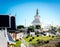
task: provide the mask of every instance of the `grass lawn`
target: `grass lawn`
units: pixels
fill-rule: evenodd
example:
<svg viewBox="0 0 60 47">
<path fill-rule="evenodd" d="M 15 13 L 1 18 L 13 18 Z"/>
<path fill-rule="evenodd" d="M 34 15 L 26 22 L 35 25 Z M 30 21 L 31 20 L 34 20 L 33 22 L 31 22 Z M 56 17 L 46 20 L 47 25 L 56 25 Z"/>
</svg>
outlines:
<svg viewBox="0 0 60 47">
<path fill-rule="evenodd" d="M 33 47 L 39 47 L 37 46 L 42 44 L 38 44 L 37 45 L 37 41 L 38 39 L 42 41 L 46 41 L 53 40 L 57 38 L 60 38 L 60 36 L 58 37 L 54 36 L 53 39 L 51 35 L 50 37 L 48 36 L 38 36 L 40 37 L 34 36 L 34 38 L 33 40 L 31 36 L 27 37 L 29 38 L 24 38 L 27 42 L 33 45 L 35 46 Z M 32 39 L 32 41 L 28 41 L 31 39 Z M 41 43 L 43 44 L 45 43 Z"/>
<path fill-rule="evenodd" d="M 15 47 L 20 47 L 21 41 L 16 41 L 16 43 Z"/>
<path fill-rule="evenodd" d="M 40 37 L 34 36 L 34 39 L 32 41 L 28 41 L 33 37 L 29 36 L 28 38 L 24 38 L 28 43 L 32 44 L 37 45 L 36 43 L 38 42 L 36 41 L 37 39 L 46 41 L 49 40 L 53 40 L 57 38 L 60 38 L 60 36 L 56 36 L 58 37 L 54 36 L 53 39 L 51 35 L 51 37 L 47 36 L 38 36 Z M 20 47 L 21 41 L 16 41 L 16 43 L 15 47 Z M 37 47 L 37 46 L 36 45 L 36 47 Z"/>
<path fill-rule="evenodd" d="M 49 40 L 53 40 L 57 37 L 55 35 L 54 38 L 47 36 L 38 36 L 40 37 L 35 36 L 33 40 L 29 42 L 29 39 L 33 38 L 30 36 L 27 38 L 25 38 L 26 41 L 30 43 L 37 43 L 36 39 L 37 41 L 37 39 L 46 41 Z"/>
</svg>

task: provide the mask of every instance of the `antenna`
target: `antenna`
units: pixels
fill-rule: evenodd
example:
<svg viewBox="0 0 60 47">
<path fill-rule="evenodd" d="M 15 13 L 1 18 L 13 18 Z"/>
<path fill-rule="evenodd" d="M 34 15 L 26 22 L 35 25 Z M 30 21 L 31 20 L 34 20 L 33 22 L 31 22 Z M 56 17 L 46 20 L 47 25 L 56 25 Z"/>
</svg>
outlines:
<svg viewBox="0 0 60 47">
<path fill-rule="evenodd" d="M 26 17 L 25 19 L 25 27 L 26 25 Z"/>
</svg>

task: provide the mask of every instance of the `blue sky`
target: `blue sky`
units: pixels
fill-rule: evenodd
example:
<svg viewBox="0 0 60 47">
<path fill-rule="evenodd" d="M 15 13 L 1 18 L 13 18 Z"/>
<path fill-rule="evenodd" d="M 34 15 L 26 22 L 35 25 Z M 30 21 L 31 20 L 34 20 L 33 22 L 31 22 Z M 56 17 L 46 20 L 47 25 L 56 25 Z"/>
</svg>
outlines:
<svg viewBox="0 0 60 47">
<path fill-rule="evenodd" d="M 40 20 L 42 25 L 49 25 L 49 24 L 53 24 L 53 25 L 60 25 L 60 1 L 59 0 L 0 0 L 0 14 L 10 14 L 11 16 L 13 15 L 13 16 L 16 15 L 16 23 L 17 25 L 25 25 L 25 23 L 26 23 L 26 26 L 28 26 L 31 25 L 32 21 L 34 20 L 34 17 L 36 13 L 36 10 L 37 8 L 39 9 Z M 26 21 L 26 22 L 25 22 Z"/>
</svg>

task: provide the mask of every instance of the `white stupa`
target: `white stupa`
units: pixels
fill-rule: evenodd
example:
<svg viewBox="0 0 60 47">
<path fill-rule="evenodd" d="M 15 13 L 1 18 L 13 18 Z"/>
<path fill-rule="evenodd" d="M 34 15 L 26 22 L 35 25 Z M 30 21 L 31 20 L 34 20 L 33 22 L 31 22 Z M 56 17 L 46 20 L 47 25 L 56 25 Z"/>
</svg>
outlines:
<svg viewBox="0 0 60 47">
<path fill-rule="evenodd" d="M 38 15 L 39 13 L 38 12 L 38 8 L 36 11 L 36 16 L 35 14 L 34 19 L 32 23 L 35 28 L 36 25 L 40 25 L 40 16 Z"/>
</svg>

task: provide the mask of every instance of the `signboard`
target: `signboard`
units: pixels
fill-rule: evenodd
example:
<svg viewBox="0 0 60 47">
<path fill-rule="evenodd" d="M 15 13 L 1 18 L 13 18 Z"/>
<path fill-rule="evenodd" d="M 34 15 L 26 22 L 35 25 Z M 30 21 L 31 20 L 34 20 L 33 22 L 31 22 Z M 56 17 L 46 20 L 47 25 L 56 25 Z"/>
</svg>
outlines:
<svg viewBox="0 0 60 47">
<path fill-rule="evenodd" d="M 9 15 L 0 15 L 0 28 L 6 28 L 4 27 L 9 28 L 10 28 L 10 19 Z"/>
</svg>

